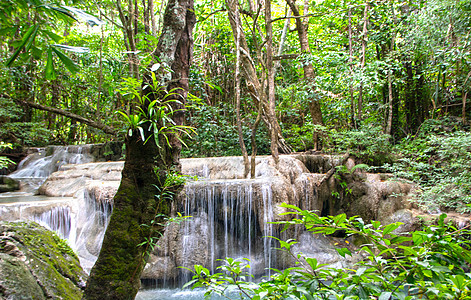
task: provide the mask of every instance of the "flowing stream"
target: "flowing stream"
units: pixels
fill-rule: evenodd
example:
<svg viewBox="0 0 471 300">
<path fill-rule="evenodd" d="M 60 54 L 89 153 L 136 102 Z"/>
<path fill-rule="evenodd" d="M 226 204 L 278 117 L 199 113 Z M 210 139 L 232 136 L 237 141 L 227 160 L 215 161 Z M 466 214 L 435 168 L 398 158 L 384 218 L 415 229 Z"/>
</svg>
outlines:
<svg viewBox="0 0 471 300">
<path fill-rule="evenodd" d="M 208 166 L 204 164 L 196 171 L 203 179 L 186 184 L 182 205 L 178 208 L 185 215 L 192 216 L 192 220 L 183 222 L 178 229 L 176 248 L 182 250 L 175 256 L 173 249 L 167 248 L 163 256 L 175 264 L 191 267 L 195 264 L 206 264 L 213 273 L 220 264 L 218 260 L 226 257 L 251 258 L 258 276 L 265 274 L 265 270 L 273 265 L 272 242 L 268 236 L 272 235 L 272 225 L 267 223 L 273 220 L 271 207 L 272 197 L 269 183 L 262 180 L 226 179 L 210 180 Z M 67 170 L 71 164 L 86 164 L 92 162 L 93 158 L 89 154 L 86 147 L 54 147 L 51 154 L 42 149 L 30 155 L 19 164 L 18 170 L 9 176 L 21 182 L 21 191 L 0 194 L 0 220 L 33 220 L 56 232 L 66 239 L 79 256 L 82 267 L 88 272 L 96 260 L 112 208 L 112 193 L 104 196 L 100 194 L 101 188 L 105 181 L 90 180 L 84 185 L 85 174 L 76 178 L 72 183 L 75 189 L 72 196 L 69 188 L 59 189 L 58 195 L 51 197 L 36 194 L 37 190 L 53 172 Z M 189 274 L 176 269 L 177 274 L 168 279 L 165 270 L 161 279 L 156 279 L 150 284 L 161 288 L 143 290 L 138 294 L 137 299 L 203 299 L 204 290 L 186 291 L 173 287 L 180 286 L 192 278 Z M 254 203 L 254 198 L 261 195 L 263 199 L 259 208 Z M 263 213 L 263 219 L 258 218 L 257 209 L 270 208 Z M 255 197 L 255 190 L 259 191 Z"/>
<path fill-rule="evenodd" d="M 296 246 L 301 251 L 317 259 L 321 263 L 328 263 L 334 266 L 343 267 L 345 263 L 335 250 L 330 240 L 320 236 L 315 237 L 296 228 L 290 232 L 280 233 L 280 228 L 271 223 L 280 220 L 280 213 L 285 212 L 279 205 L 286 202 L 308 209 L 323 210 L 316 184 L 322 179 L 323 173 L 311 173 L 297 157 L 283 156 L 280 161 L 280 168 L 275 168 L 269 157 L 257 157 L 257 174 L 255 179 L 244 179 L 242 157 L 232 157 L 189 159 L 182 159 L 183 172 L 188 175 L 195 176 L 199 179 L 187 182 L 173 211 L 192 217 L 182 222 L 170 224 L 151 255 L 141 278 L 144 288 L 136 297 L 141 300 L 162 299 L 203 299 L 204 290 L 182 290 L 178 288 L 191 279 L 191 274 L 179 266 L 191 268 L 196 264 L 202 265 L 213 272 L 222 264 L 221 260 L 227 257 L 250 259 L 250 273 L 255 278 L 270 276 L 271 268 L 282 269 L 292 264 L 287 257 L 274 250 L 277 246 L 271 236 L 282 238 L 297 238 L 299 242 Z M 80 262 L 85 271 L 89 272 L 99 253 L 113 205 L 113 197 L 119 185 L 123 162 L 93 162 L 89 146 L 72 146 L 68 147 L 55 147 L 33 153 L 20 163 L 19 168 L 10 177 L 20 180 L 21 191 L 0 194 L 0 220 L 12 221 L 19 220 L 30 220 L 35 221 L 56 232 L 66 239 L 79 256 Z"/>
</svg>

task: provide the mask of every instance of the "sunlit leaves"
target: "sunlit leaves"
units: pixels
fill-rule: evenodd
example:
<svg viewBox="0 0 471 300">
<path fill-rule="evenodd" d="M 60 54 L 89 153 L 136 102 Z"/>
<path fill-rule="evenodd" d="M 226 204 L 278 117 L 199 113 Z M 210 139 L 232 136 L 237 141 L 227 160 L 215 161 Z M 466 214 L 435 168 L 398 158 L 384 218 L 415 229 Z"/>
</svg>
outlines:
<svg viewBox="0 0 471 300">
<path fill-rule="evenodd" d="M 293 246 L 296 242 L 292 240 L 284 242 L 278 239 L 281 245 L 280 249 L 295 259 L 296 266 L 282 270 L 271 269 L 275 274 L 255 284 L 244 281 L 240 275 L 242 270 L 249 267 L 241 268 L 241 261 L 235 264 L 233 259 L 227 259 L 223 267 L 218 268 L 223 272 L 213 274 L 199 265 L 190 270 L 194 275 L 193 279 L 185 286 L 204 287 L 208 289 L 207 295 L 213 293 L 227 297 L 231 296 L 230 292 L 237 292 L 250 299 L 405 299 L 466 299 L 471 291 L 471 275 L 468 270 L 468 261 L 461 253 L 470 253 L 467 235 L 471 232 L 466 228 L 458 230 L 454 227 L 445 223 L 445 215 L 440 216 L 433 226 L 426 226 L 421 230 L 414 232 L 411 237 L 406 233 L 395 234 L 400 223 L 381 225 L 377 220 L 372 224 L 367 224 L 357 217 L 347 218 L 343 215 L 322 217 L 310 211 L 303 210 L 288 204 L 282 204 L 286 208 L 292 209 L 299 217 L 287 222 L 277 222 L 277 224 L 304 224 L 310 231 L 329 236 L 333 230 L 343 229 L 347 235 L 365 242 L 361 249 L 345 248 L 336 249 L 341 256 L 362 252 L 364 259 L 351 268 L 338 269 L 319 264 L 317 260 L 295 252 Z M 233 281 L 234 275 L 240 276 L 241 280 Z"/>
</svg>

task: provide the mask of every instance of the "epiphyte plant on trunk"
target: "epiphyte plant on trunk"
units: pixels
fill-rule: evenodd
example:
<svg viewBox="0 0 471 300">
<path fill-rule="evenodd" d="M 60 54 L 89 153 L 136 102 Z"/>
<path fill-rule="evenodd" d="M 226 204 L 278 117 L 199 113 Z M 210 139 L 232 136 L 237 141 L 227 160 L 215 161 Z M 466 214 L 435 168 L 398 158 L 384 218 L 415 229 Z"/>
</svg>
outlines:
<svg viewBox="0 0 471 300">
<path fill-rule="evenodd" d="M 160 84 L 157 79 L 154 71 L 150 71 L 150 80 L 147 84 L 133 78 L 125 78 L 122 87 L 119 92 L 126 97 L 132 97 L 131 101 L 136 101 L 136 113 L 133 114 L 120 111 L 115 112 L 122 116 L 128 128 L 126 134 L 132 137 L 133 132 L 139 132 L 141 141 L 146 144 L 152 137 L 158 147 L 159 153 L 162 157 L 163 144 L 171 148 L 168 135 L 175 135 L 183 145 L 186 145 L 181 138 L 181 134 L 185 134 L 190 137 L 192 132 L 195 132 L 193 127 L 189 126 L 175 124 L 172 118 L 175 113 L 185 109 L 174 109 L 171 104 L 183 104 L 178 100 L 179 94 L 175 91 L 178 89 L 173 89 L 167 92 L 166 87 Z M 166 227 L 172 223 L 179 223 L 191 216 L 182 216 L 179 212 L 174 218 L 158 212 L 161 203 L 171 201 L 189 177 L 181 174 L 174 170 L 166 170 L 167 175 L 164 181 L 153 185 L 156 190 L 155 199 L 158 204 L 155 209 L 154 217 L 149 224 L 142 223 L 140 227 L 149 229 L 149 236 L 144 238 L 144 241 L 136 246 L 145 248 L 142 254 L 142 259 L 144 263 L 155 247 L 163 232 L 156 231 L 154 227 Z M 159 181 L 162 180 L 159 174 L 161 166 L 155 166 L 154 171 Z M 150 89 L 152 93 L 141 93 L 145 89 Z M 145 134 L 146 130 L 152 134 Z"/>
<path fill-rule="evenodd" d="M 189 126 L 175 124 L 172 118 L 174 114 L 185 109 L 174 109 L 171 104 L 183 104 L 180 100 L 176 99 L 180 95 L 177 93 L 178 87 L 167 92 L 165 87 L 158 82 L 155 72 L 150 71 L 151 82 L 142 86 L 142 90 L 150 88 L 152 93 L 141 93 L 141 83 L 133 78 L 125 78 L 122 87 L 119 92 L 124 96 L 130 96 L 136 103 L 137 113 L 128 113 L 121 111 L 117 111 L 124 119 L 128 127 L 127 134 L 131 137 L 134 131 L 139 131 L 141 139 L 145 144 L 152 136 L 160 150 L 162 141 L 169 147 L 171 147 L 168 136 L 172 135 L 176 136 L 183 145 L 186 145 L 181 137 L 181 133 L 191 137 L 191 133 L 196 133 L 193 127 Z M 153 133 L 146 138 L 144 132 L 145 129 Z"/>
</svg>

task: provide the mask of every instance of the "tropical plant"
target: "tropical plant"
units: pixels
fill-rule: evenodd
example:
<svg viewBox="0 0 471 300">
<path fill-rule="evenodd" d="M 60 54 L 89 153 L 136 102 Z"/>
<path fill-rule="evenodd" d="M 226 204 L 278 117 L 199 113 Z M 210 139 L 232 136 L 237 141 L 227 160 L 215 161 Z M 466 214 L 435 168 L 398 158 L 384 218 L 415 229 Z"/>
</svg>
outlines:
<svg viewBox="0 0 471 300">
<path fill-rule="evenodd" d="M 293 211 L 283 214 L 296 215 L 291 221 L 275 222 L 286 227 L 302 225 L 313 234 L 331 235 L 342 231 L 346 238 L 351 238 L 362 245 L 356 251 L 348 247 L 338 248 L 338 252 L 341 256 L 352 255 L 352 250 L 364 255 L 364 259 L 351 268 L 339 269 L 320 264 L 316 259 L 307 257 L 301 253 L 294 253 L 292 247 L 297 242 L 293 240 L 283 241 L 278 239 L 280 246 L 279 250 L 288 252 L 296 262 L 295 266 L 282 270 L 273 270 L 274 275 L 259 282 L 253 281 L 248 271 L 250 265 L 245 261 L 228 258 L 223 265 L 218 268 L 220 272 L 212 274 L 203 266 L 196 266 L 191 270 L 195 276 L 185 286 L 202 287 L 207 289 L 206 296 L 217 294 L 233 298 L 238 295 L 242 299 L 394 299 L 468 299 L 471 294 L 471 275 L 469 267 L 471 260 L 470 242 L 467 238 L 470 225 L 459 229 L 446 220 L 446 215 L 442 215 L 432 223 L 423 225 L 423 229 L 410 233 L 398 232 L 402 223 L 381 224 L 378 220 L 366 225 L 361 218 L 354 217 L 347 218 L 346 214 L 322 217 L 311 211 L 302 210 L 292 205 L 282 204 Z"/>
</svg>

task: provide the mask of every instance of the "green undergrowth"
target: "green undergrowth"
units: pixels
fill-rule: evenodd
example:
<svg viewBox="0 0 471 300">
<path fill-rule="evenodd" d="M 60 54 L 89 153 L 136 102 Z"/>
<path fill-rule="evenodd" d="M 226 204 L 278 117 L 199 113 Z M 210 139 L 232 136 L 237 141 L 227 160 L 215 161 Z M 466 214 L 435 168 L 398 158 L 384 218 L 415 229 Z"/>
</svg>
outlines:
<svg viewBox="0 0 471 300">
<path fill-rule="evenodd" d="M 287 226 L 302 225 L 313 234 L 329 235 L 341 231 L 347 236 L 363 241 L 359 249 L 337 248 L 338 253 L 345 257 L 359 251 L 365 258 L 350 268 L 341 269 L 329 267 L 319 263 L 316 259 L 307 257 L 300 253 L 293 253 L 292 246 L 297 242 L 293 240 L 281 241 L 279 250 L 287 252 L 293 257 L 296 263 L 293 267 L 283 270 L 272 269 L 274 275 L 259 282 L 254 282 L 250 274 L 250 261 L 227 258 L 222 266 L 218 267 L 218 273 L 211 274 L 208 269 L 198 265 L 189 270 L 193 272 L 194 276 L 187 286 L 207 288 L 207 298 L 214 294 L 222 295 L 230 299 L 350 299 L 471 299 L 471 276 L 469 266 L 471 262 L 471 257 L 468 227 L 459 229 L 446 222 L 446 215 L 442 215 L 431 224 L 426 224 L 423 229 L 412 233 L 398 233 L 401 223 L 381 224 L 377 221 L 368 224 L 358 217 L 347 218 L 345 214 L 334 216 L 321 217 L 310 211 L 303 210 L 291 205 L 283 204 L 293 211 L 285 214 L 297 215 L 292 221 L 278 222 Z"/>
<path fill-rule="evenodd" d="M 420 191 L 417 196 L 416 201 L 422 208 L 435 213 L 443 211 L 455 211 L 463 213 L 471 212 L 471 133 L 462 129 L 459 124 L 455 124 L 446 120 L 428 120 L 422 126 L 417 135 L 408 137 L 395 147 L 399 158 L 393 163 L 384 165 L 385 170 L 394 173 L 396 177 L 408 179 L 418 184 Z"/>
</svg>

